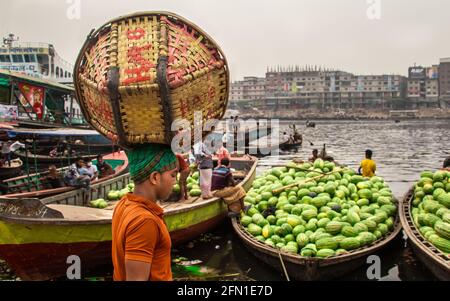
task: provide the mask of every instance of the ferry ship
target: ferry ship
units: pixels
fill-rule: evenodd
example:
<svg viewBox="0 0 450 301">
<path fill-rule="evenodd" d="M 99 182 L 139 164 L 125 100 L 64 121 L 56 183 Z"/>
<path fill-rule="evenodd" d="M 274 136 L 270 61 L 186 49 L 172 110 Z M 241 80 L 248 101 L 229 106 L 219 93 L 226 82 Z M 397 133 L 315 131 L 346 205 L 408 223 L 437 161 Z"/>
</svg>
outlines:
<svg viewBox="0 0 450 301">
<path fill-rule="evenodd" d="M 3 44 L 0 48 L 0 69 L 3 69 L 21 73 L 31 76 L 48 80 L 55 81 L 59 83 L 71 84 L 73 81 L 72 77 L 73 65 L 60 57 L 52 44 L 45 43 L 23 42 L 25 43 L 19 42 L 17 37 L 13 34 L 9 34 L 7 38 L 3 38 Z"/>
</svg>

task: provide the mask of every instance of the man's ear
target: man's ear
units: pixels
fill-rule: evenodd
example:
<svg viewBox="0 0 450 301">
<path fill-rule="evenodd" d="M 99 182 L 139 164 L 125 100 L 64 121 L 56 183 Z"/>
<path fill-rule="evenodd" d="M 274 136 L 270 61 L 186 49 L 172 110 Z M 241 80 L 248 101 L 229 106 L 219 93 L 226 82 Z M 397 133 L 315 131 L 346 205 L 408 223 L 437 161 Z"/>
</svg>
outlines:
<svg viewBox="0 0 450 301">
<path fill-rule="evenodd" d="M 156 185 L 159 183 L 161 176 L 161 174 L 159 172 L 155 171 L 151 173 L 149 178 L 151 183 L 151 184 Z"/>
</svg>

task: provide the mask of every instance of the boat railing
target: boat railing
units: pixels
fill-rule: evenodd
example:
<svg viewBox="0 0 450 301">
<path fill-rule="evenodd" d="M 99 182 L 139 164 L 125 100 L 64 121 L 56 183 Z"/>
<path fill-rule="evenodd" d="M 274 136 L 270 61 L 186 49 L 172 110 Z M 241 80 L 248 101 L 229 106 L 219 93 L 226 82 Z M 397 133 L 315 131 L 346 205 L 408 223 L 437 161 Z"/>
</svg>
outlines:
<svg viewBox="0 0 450 301">
<path fill-rule="evenodd" d="M 114 190 L 119 190 L 126 187 L 130 182 L 130 173 L 124 174 L 105 181 L 91 185 L 91 189 L 89 190 L 79 189 L 71 191 L 54 196 L 49 197 L 42 199 L 42 203 L 47 204 L 62 204 L 80 206 L 84 206 L 88 205 L 89 201 L 101 198 L 105 198 L 109 191 Z"/>
</svg>

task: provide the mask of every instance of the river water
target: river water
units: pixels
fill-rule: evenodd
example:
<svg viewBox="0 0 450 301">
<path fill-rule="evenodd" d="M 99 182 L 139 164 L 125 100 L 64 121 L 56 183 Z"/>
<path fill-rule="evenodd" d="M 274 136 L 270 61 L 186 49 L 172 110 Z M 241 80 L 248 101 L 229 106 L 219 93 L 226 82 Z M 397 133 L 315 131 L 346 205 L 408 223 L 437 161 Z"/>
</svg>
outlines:
<svg viewBox="0 0 450 301">
<path fill-rule="evenodd" d="M 317 148 L 321 150 L 324 143 L 328 154 L 332 155 L 337 162 L 356 168 L 364 157 L 365 149 L 373 150 L 373 158 L 377 164 L 377 174 L 388 182 L 395 196 L 400 199 L 419 177 L 420 172 L 427 169 L 434 170 L 440 168 L 445 158 L 450 155 L 450 120 L 420 120 L 395 122 L 389 121 L 318 121 L 315 128 L 306 128 L 304 121 L 280 121 L 280 130 L 285 131 L 291 123 L 296 125 L 303 135 L 303 146 L 296 150 L 273 157 L 260 158 L 257 175 L 271 166 L 297 158 L 306 159 L 311 156 L 312 149 Z M 205 275 L 224 275 L 223 279 L 246 278 L 258 280 L 285 280 L 285 276 L 256 258 L 233 233 L 230 223 L 228 222 L 201 240 L 185 245 L 173 253 L 174 258 L 184 257 L 203 261 L 200 266 Z M 379 253 L 381 266 L 381 280 L 399 281 L 404 280 L 436 280 L 417 258 L 407 244 L 404 234 L 402 234 L 386 249 Z M 367 274 L 369 264 L 339 279 L 341 280 L 369 280 Z M 178 267 L 175 274 L 183 272 Z"/>
<path fill-rule="evenodd" d="M 398 122 L 388 121 L 318 121 L 315 128 L 306 128 L 303 121 L 282 121 L 279 126 L 282 131 L 292 124 L 296 124 L 304 138 L 303 146 L 297 150 L 274 157 L 269 156 L 260 159 L 257 174 L 261 173 L 272 165 L 288 161 L 294 158 L 308 159 L 313 148 L 322 148 L 325 143 L 327 152 L 338 162 L 356 168 L 364 156 L 364 151 L 369 148 L 373 151 L 373 158 L 377 164 L 377 175 L 382 176 L 390 185 L 396 197 L 400 199 L 419 177 L 420 172 L 427 169 L 434 170 L 440 168 L 445 157 L 450 155 L 450 120 L 415 120 Z M 174 277 L 181 280 L 188 279 L 223 280 L 285 280 L 285 275 L 258 260 L 234 234 L 229 220 L 212 232 L 173 250 L 172 259 L 179 262 L 173 264 Z M 381 266 L 381 280 L 436 280 L 433 276 L 416 257 L 408 246 L 403 233 L 388 248 L 379 253 Z M 367 280 L 367 265 L 339 279 L 341 280 Z M 100 274 L 88 279 L 109 280 L 111 274 Z"/>
</svg>

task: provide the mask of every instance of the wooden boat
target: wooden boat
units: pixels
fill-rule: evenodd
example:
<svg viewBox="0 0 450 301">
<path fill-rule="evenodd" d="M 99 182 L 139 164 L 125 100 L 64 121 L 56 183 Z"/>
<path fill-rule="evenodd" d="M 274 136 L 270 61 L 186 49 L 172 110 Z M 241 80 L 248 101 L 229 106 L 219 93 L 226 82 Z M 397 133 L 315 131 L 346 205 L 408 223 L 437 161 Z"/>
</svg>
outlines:
<svg viewBox="0 0 450 301">
<path fill-rule="evenodd" d="M 278 141 L 280 142 L 278 143 L 272 143 L 271 138 L 270 136 L 264 136 L 252 142 L 251 142 L 247 145 L 245 145 L 245 153 L 254 156 L 259 157 L 263 157 L 265 156 L 278 154 L 280 152 L 278 151 L 282 149 L 282 146 L 286 146 L 289 144 L 289 140 Z"/>
<path fill-rule="evenodd" d="M 77 190 L 77 188 L 69 186 L 66 186 L 58 188 L 52 188 L 48 180 L 45 178 L 49 171 L 44 172 L 38 173 L 7 179 L 2 182 L 2 190 L 0 193 L 0 198 L 41 198 L 70 191 Z M 105 161 L 112 166 L 115 171 L 115 174 L 93 181 L 92 184 L 106 181 L 126 172 L 128 168 L 128 160 L 124 152 L 119 152 L 110 154 L 103 157 Z M 59 173 L 63 174 L 67 167 L 58 169 Z M 95 160 L 93 162 L 95 165 Z"/>
<path fill-rule="evenodd" d="M 0 180 L 2 180 L 10 178 L 19 176 L 21 174 L 22 170 L 21 170 L 23 163 L 20 159 L 15 159 L 11 160 L 11 166 L 9 166 L 7 162 L 6 165 L 0 167 Z"/>
<path fill-rule="evenodd" d="M 281 150 L 288 150 L 303 146 L 302 145 L 302 140 L 297 140 L 299 141 L 293 141 L 295 142 L 290 141 L 286 141 L 286 142 L 280 144 L 279 146 Z"/>
<path fill-rule="evenodd" d="M 70 157 L 66 156 L 57 156 L 53 157 L 46 155 L 33 154 L 29 150 L 26 154 L 26 152 L 22 150 L 18 150 L 13 153 L 16 155 L 25 163 L 28 159 L 29 164 L 34 164 L 35 161 L 38 165 L 49 164 L 53 164 L 58 165 L 62 163 L 66 163 L 68 162 L 73 163 L 78 156 L 75 155 Z M 91 158 L 89 159 L 94 159 L 96 158 L 98 154 L 94 153 L 95 154 L 79 156 L 82 158 L 85 159 Z"/>
<path fill-rule="evenodd" d="M 297 280 L 328 280 L 342 276 L 366 264 L 367 257 L 379 251 L 388 245 L 401 232 L 401 223 L 397 214 L 394 230 L 384 237 L 367 246 L 351 251 L 347 254 L 321 259 L 313 257 L 305 257 L 295 254 L 287 253 L 271 247 L 257 240 L 245 230 L 235 217 L 232 221 L 232 225 L 235 232 L 250 252 L 265 263 L 282 272 L 284 272 L 280 258 L 285 266 L 288 276 Z"/>
<path fill-rule="evenodd" d="M 90 197 L 86 198 L 82 192 L 73 191 L 40 200 L 34 199 L 21 199 L 0 200 L 0 258 L 5 260 L 18 276 L 25 280 L 44 280 L 59 277 L 65 277 L 67 268 L 71 265 L 66 263 L 69 255 L 78 255 L 81 261 L 82 275 L 99 268 L 112 270 L 111 255 L 111 219 L 115 203 L 104 209 L 86 207 L 86 199 L 95 199 L 105 195 L 109 191 L 123 188 L 131 181 L 128 173 L 107 181 L 92 185 L 95 190 L 90 192 Z M 192 239 L 216 226 L 226 218 L 227 209 L 222 200 L 215 198 L 204 200 L 200 198 L 191 198 L 184 202 L 170 202 L 161 204 L 165 212 L 164 217 L 170 233 L 174 246 Z M 257 159 L 253 158 L 232 158 L 231 165 L 237 170 L 234 174 L 242 187 L 248 191 L 255 176 Z"/>
<path fill-rule="evenodd" d="M 450 281 L 450 257 L 439 250 L 424 238 L 414 224 L 411 211 L 411 206 L 414 194 L 414 188 L 411 188 L 404 196 L 400 209 L 400 217 L 402 225 L 414 252 L 417 256 L 434 275 L 441 280 Z"/>
<path fill-rule="evenodd" d="M 314 128 L 316 125 L 316 123 L 314 122 L 307 121 L 306 123 L 306 127 L 310 127 Z"/>
<path fill-rule="evenodd" d="M 70 148 L 70 149 L 75 151 L 76 153 L 89 154 L 103 154 L 115 151 L 118 147 L 111 144 L 90 144 L 88 143 L 80 144 L 69 142 L 65 144 Z"/>
</svg>

